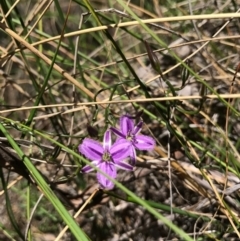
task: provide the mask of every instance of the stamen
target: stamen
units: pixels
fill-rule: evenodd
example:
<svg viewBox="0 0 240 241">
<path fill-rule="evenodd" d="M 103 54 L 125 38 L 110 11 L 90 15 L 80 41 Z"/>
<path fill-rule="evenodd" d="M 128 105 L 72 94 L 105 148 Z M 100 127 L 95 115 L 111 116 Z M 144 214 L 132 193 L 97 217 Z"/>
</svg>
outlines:
<svg viewBox="0 0 240 241">
<path fill-rule="evenodd" d="M 102 157 L 103 161 L 109 162 L 111 159 L 111 154 L 108 152 L 104 152 Z"/>
<path fill-rule="evenodd" d="M 127 140 L 132 141 L 134 136 L 133 136 L 131 132 L 129 132 L 126 137 Z"/>
</svg>

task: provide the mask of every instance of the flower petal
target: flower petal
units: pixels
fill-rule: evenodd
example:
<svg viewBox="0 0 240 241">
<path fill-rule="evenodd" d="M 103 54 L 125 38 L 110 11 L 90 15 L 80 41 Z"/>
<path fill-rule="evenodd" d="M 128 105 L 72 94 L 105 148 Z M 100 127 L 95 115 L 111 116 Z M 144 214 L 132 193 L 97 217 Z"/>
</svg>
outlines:
<svg viewBox="0 0 240 241">
<path fill-rule="evenodd" d="M 81 170 L 81 172 L 86 173 L 88 173 L 94 170 L 94 168 L 93 168 L 89 165 L 84 166 Z M 97 167 L 98 167 L 100 162 L 98 161 L 92 161 L 91 163 Z"/>
<path fill-rule="evenodd" d="M 121 131 L 116 128 L 112 127 L 110 127 L 110 129 L 113 133 L 122 138 L 126 138 L 126 137 Z"/>
<path fill-rule="evenodd" d="M 110 130 L 107 130 L 104 135 L 103 142 L 103 146 L 104 150 L 108 150 L 108 152 L 112 144 L 111 138 L 111 134 Z"/>
<path fill-rule="evenodd" d="M 109 162 L 102 162 L 99 166 L 100 169 L 111 177 L 115 179 L 117 175 L 117 173 L 115 165 Z M 114 183 L 111 181 L 106 177 L 100 173 L 98 171 L 97 176 L 97 178 L 99 183 L 102 188 L 107 189 L 112 189 L 114 187 Z"/>
<path fill-rule="evenodd" d="M 121 138 L 119 138 L 112 146 L 110 150 L 110 153 L 113 160 L 113 162 L 118 163 L 120 161 L 124 161 L 122 160 L 128 157 L 130 152 L 131 142 L 125 139 Z"/>
<path fill-rule="evenodd" d="M 121 117 L 120 121 L 120 125 L 122 133 L 126 136 L 125 137 L 129 134 L 128 133 L 133 131 L 134 127 L 134 123 L 132 119 L 131 120 L 130 116 L 125 115 Z"/>
<path fill-rule="evenodd" d="M 132 171 L 133 170 L 133 166 L 125 162 L 121 161 L 117 163 L 116 162 L 116 166 L 121 169 L 128 171 Z"/>
<path fill-rule="evenodd" d="M 152 138 L 148 136 L 142 135 L 136 135 L 134 140 L 133 143 L 133 144 L 137 149 L 142 150 L 150 150 L 154 149 L 155 145 L 155 140 Z"/>
<path fill-rule="evenodd" d="M 85 138 L 82 143 L 83 144 L 79 145 L 79 152 L 85 156 L 89 159 L 95 161 L 99 161 L 103 158 L 102 157 L 104 150 L 101 144 L 98 142 L 94 140 L 87 138 Z"/>
<path fill-rule="evenodd" d="M 129 153 L 130 159 L 130 164 L 133 166 L 137 165 L 136 164 L 136 151 L 134 146 L 132 145 L 130 149 L 130 155 Z"/>
<path fill-rule="evenodd" d="M 134 128 L 133 132 L 132 133 L 133 135 L 137 135 L 141 130 L 143 125 L 143 121 L 140 121 Z"/>
</svg>

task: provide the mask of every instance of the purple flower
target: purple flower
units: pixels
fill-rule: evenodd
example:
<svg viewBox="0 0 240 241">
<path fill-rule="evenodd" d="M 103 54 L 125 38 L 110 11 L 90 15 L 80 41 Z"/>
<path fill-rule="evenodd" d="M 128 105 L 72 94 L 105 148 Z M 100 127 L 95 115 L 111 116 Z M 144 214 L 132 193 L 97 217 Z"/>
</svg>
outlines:
<svg viewBox="0 0 240 241">
<path fill-rule="evenodd" d="M 92 160 L 92 164 L 99 168 L 102 171 L 107 174 L 114 179 L 116 178 L 117 174 L 117 167 L 126 170 L 131 170 L 134 168 L 123 160 L 129 156 L 129 143 L 125 142 L 126 143 L 114 143 L 112 146 L 111 139 L 111 133 L 109 129 L 104 133 L 103 145 L 97 141 L 87 138 L 84 139 L 82 144 L 79 147 L 79 152 L 86 156 L 88 159 Z M 99 183 L 102 188 L 107 189 L 111 189 L 114 187 L 114 183 L 107 178 L 98 171 L 97 178 Z M 82 168 L 82 172 L 86 173 L 92 171 L 93 169 L 91 166 L 87 165 Z"/>
<path fill-rule="evenodd" d="M 142 128 L 143 123 L 141 120 L 135 127 L 133 121 L 131 117 L 127 115 L 125 115 L 121 117 L 120 122 L 120 127 L 121 131 L 113 127 L 110 128 L 112 132 L 116 134 L 119 138 L 116 142 L 118 144 L 125 145 L 129 142 L 130 153 L 129 153 L 131 160 L 131 164 L 135 166 L 136 160 L 136 153 L 135 149 L 142 150 L 150 150 L 154 149 L 155 145 L 155 140 L 152 138 L 148 136 L 139 134 Z"/>
</svg>

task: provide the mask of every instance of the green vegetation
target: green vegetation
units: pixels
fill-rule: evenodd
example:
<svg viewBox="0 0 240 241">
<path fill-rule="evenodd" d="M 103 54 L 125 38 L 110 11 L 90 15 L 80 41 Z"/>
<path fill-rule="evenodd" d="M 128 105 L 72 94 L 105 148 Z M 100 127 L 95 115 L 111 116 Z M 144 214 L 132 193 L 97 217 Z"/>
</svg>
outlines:
<svg viewBox="0 0 240 241">
<path fill-rule="evenodd" d="M 240 239 L 240 208 L 239 119 L 240 114 L 239 107 L 239 15 L 236 1 L 227 2 L 222 5 L 217 1 L 130 1 L 57 1 L 16 1 L 0 1 L 0 35 L 1 39 L 0 48 L 0 153 L 1 201 L 0 240 L 174 240 L 223 240 L 233 238 Z M 142 133 L 153 138 L 157 144 L 153 151 L 137 150 L 137 162 L 133 172 L 119 170 L 113 190 L 99 190 L 95 172 L 84 174 L 79 171 L 86 164 L 92 165 L 89 160 L 78 153 L 78 147 L 86 137 L 102 142 L 105 131 L 111 126 L 119 128 L 119 118 L 125 114 L 132 116 L 135 124 L 143 122 Z M 100 174 L 102 169 L 93 166 Z"/>
</svg>

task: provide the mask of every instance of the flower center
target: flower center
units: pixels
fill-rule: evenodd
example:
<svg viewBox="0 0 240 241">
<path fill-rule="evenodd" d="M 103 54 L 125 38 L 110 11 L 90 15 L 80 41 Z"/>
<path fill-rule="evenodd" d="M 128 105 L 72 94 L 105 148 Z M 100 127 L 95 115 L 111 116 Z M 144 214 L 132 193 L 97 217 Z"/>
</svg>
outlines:
<svg viewBox="0 0 240 241">
<path fill-rule="evenodd" d="M 106 151 L 106 152 L 103 153 L 102 160 L 108 162 L 111 160 L 111 154 L 110 153 Z"/>
<path fill-rule="evenodd" d="M 129 132 L 126 137 L 127 140 L 132 142 L 133 140 L 134 142 L 134 135 L 130 132 Z"/>
</svg>

